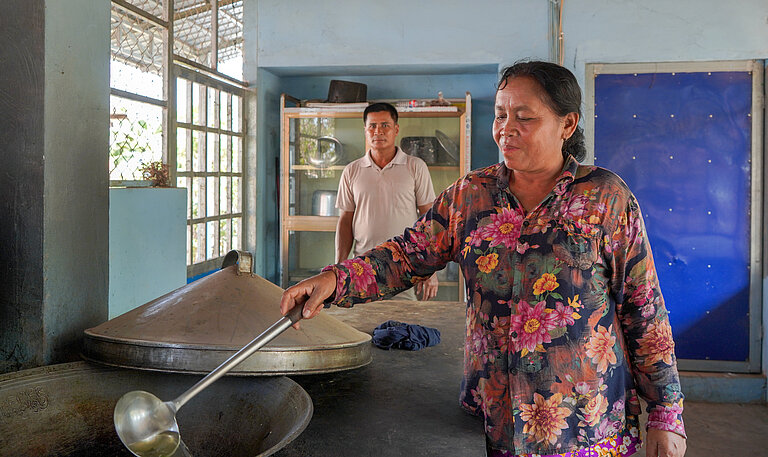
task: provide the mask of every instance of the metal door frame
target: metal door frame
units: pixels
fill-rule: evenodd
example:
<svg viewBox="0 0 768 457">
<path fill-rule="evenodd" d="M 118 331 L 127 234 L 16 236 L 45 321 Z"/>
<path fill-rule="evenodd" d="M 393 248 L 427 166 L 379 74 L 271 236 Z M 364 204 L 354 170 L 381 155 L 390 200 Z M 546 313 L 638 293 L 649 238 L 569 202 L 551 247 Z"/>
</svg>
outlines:
<svg viewBox="0 0 768 457">
<path fill-rule="evenodd" d="M 584 123 L 587 154 L 584 163 L 594 164 L 595 78 L 601 74 L 625 74 L 648 73 L 745 71 L 752 74 L 752 100 L 751 117 L 752 121 L 751 156 L 750 260 L 749 325 L 749 355 L 746 361 L 734 361 L 679 359 L 678 364 L 680 370 L 722 372 L 739 372 L 760 373 L 762 368 L 763 288 L 763 267 L 764 259 L 768 258 L 768 243 L 763 243 L 764 235 L 768 221 L 768 212 L 765 207 L 764 188 L 763 183 L 768 177 L 764 165 L 768 153 L 763 142 L 764 128 L 768 131 L 768 125 L 764 124 L 764 110 L 765 90 L 768 83 L 766 79 L 764 62 L 756 60 L 737 61 L 673 62 L 639 63 L 586 63 L 585 80 L 585 109 Z"/>
</svg>

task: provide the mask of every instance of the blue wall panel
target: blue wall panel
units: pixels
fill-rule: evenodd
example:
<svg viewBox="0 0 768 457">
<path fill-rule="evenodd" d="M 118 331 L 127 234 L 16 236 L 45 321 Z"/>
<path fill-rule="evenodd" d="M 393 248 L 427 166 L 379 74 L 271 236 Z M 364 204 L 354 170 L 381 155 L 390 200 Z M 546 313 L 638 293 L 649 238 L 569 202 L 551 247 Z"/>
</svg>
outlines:
<svg viewBox="0 0 768 457">
<path fill-rule="evenodd" d="M 751 198 L 751 131 L 752 75 L 747 72 L 697 72 L 691 73 L 603 74 L 595 79 L 595 164 L 618 172 L 638 198 L 645 219 L 664 296 L 675 336 L 677 357 L 681 359 L 743 361 L 748 360 L 749 344 L 750 212 Z"/>
</svg>

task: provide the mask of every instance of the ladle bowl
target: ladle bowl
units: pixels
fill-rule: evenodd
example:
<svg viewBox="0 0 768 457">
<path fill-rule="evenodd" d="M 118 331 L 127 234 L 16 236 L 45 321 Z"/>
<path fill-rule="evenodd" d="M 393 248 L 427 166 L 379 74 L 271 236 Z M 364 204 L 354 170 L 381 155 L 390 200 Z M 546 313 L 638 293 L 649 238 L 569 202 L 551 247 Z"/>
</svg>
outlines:
<svg viewBox="0 0 768 457">
<path fill-rule="evenodd" d="M 142 457 L 159 456 L 172 456 L 178 448 L 180 441 L 179 428 L 175 417 L 176 407 L 172 402 L 164 402 L 154 395 L 145 391 L 132 391 L 120 398 L 115 407 L 114 417 L 115 427 L 122 441 L 131 452 Z"/>
<path fill-rule="evenodd" d="M 114 412 L 114 423 L 117 434 L 128 450 L 138 457 L 172 457 L 177 450 L 181 441 L 180 431 L 176 419 L 176 413 L 185 403 L 284 331 L 302 318 L 302 305 L 295 307 L 271 326 L 185 392 L 172 401 L 164 402 L 154 395 L 145 391 L 132 391 L 125 394 L 118 400 Z"/>
</svg>

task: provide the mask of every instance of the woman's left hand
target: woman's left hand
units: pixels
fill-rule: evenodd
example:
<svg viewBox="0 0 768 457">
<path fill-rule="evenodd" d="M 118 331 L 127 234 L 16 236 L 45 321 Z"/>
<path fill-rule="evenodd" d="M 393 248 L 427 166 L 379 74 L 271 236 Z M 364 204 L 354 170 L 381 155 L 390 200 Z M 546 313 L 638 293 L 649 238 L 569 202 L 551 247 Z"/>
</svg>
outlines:
<svg viewBox="0 0 768 457">
<path fill-rule="evenodd" d="M 686 439 L 680 435 L 673 432 L 650 428 L 647 430 L 646 457 L 683 457 L 686 449 Z"/>
<path fill-rule="evenodd" d="M 437 295 L 438 287 L 438 282 L 437 275 L 435 272 L 431 277 L 424 281 L 417 283 L 416 286 L 417 295 L 421 297 L 421 300 L 425 301 L 429 300 Z"/>
</svg>

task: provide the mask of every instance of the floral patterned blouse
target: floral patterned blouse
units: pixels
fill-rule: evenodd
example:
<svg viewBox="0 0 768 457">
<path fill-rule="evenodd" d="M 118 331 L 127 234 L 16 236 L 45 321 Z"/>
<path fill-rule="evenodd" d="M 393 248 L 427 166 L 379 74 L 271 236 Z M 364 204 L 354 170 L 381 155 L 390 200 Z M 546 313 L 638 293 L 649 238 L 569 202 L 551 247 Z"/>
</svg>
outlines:
<svg viewBox="0 0 768 457">
<path fill-rule="evenodd" d="M 648 402 L 648 426 L 685 435 L 682 418 L 683 400 L 677 369 L 672 334 L 638 203 L 624 182 L 615 174 L 599 167 L 583 166 L 569 157 L 551 193 L 528 214 L 508 189 L 510 170 L 502 163 L 468 173 L 437 197 L 431 209 L 401 235 L 356 258 L 328 267 L 337 274 L 337 289 L 332 304 L 344 306 L 390 297 L 454 261 L 460 264 L 467 288 L 466 339 L 460 401 L 464 409 L 483 417 L 489 452 L 499 455 L 631 455 L 639 443 L 638 418 L 641 411 L 637 393 Z M 582 453 L 605 448 L 607 442 L 612 453 Z"/>
</svg>

